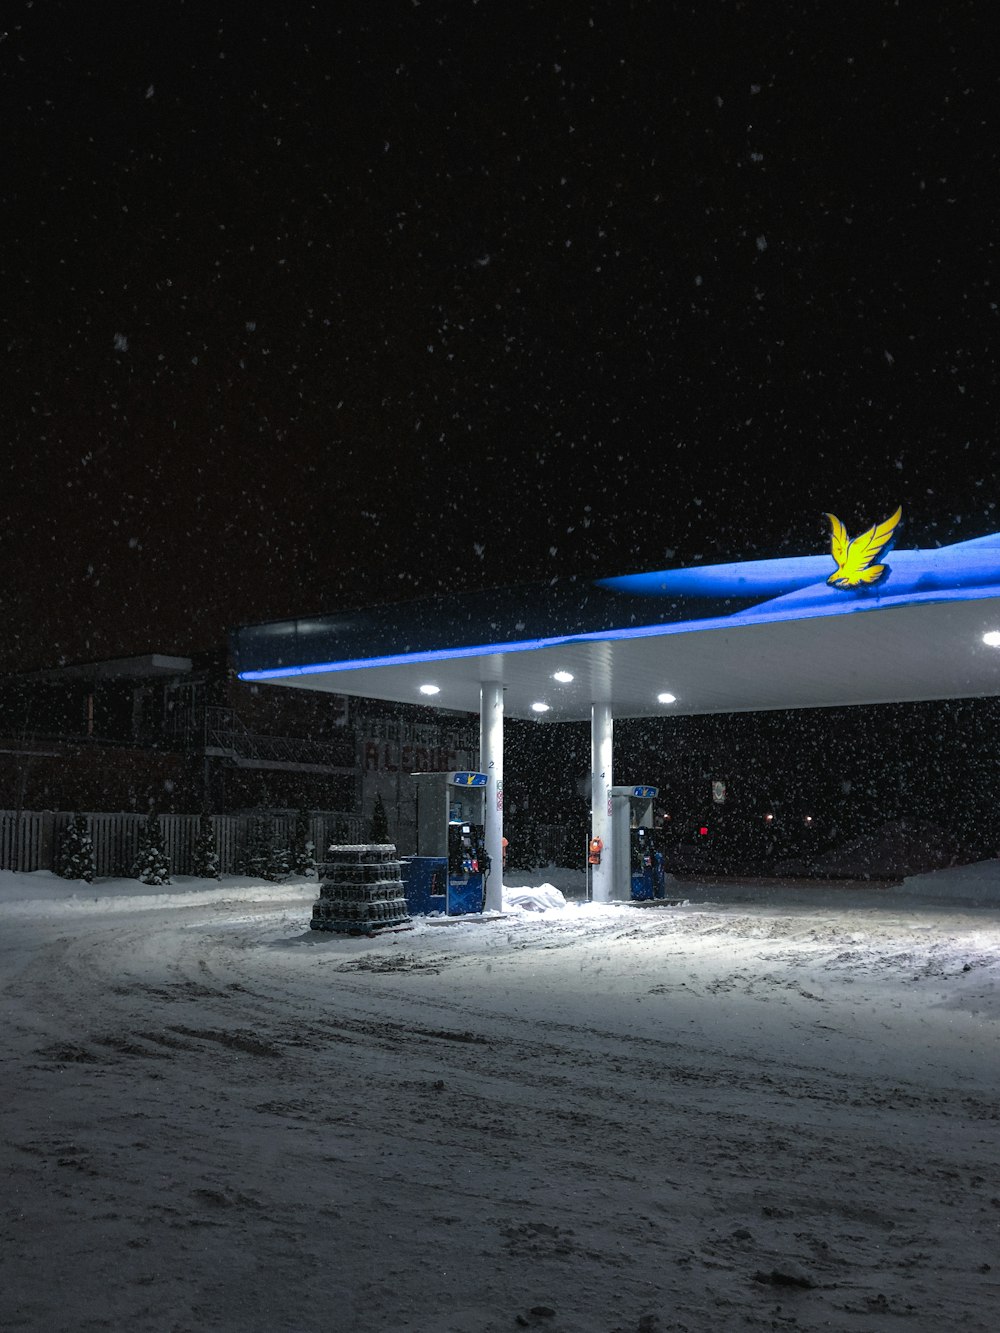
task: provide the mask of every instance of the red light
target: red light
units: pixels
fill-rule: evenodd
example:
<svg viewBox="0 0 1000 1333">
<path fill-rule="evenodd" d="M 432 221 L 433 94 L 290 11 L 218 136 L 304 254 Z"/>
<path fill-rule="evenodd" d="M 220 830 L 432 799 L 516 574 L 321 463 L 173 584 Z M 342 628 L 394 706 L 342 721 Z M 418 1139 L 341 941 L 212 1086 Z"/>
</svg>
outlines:
<svg viewBox="0 0 1000 1333">
<path fill-rule="evenodd" d="M 709 830 L 707 826 L 701 826 L 699 829 L 699 834 L 702 836 L 706 836 Z"/>
</svg>

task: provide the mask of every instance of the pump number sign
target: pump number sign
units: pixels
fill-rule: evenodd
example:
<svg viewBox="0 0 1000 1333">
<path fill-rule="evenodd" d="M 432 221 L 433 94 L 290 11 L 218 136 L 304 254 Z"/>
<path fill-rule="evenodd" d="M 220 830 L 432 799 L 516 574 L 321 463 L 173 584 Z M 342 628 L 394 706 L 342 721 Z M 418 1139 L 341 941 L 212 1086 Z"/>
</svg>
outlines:
<svg viewBox="0 0 1000 1333">
<path fill-rule="evenodd" d="M 633 787 L 632 794 L 634 797 L 642 799 L 654 799 L 658 794 L 658 788 L 651 786 L 640 786 Z"/>
<path fill-rule="evenodd" d="M 450 776 L 449 780 L 451 784 L 460 786 L 473 787 L 486 787 L 488 780 L 488 775 L 476 772 L 453 772 Z"/>
</svg>

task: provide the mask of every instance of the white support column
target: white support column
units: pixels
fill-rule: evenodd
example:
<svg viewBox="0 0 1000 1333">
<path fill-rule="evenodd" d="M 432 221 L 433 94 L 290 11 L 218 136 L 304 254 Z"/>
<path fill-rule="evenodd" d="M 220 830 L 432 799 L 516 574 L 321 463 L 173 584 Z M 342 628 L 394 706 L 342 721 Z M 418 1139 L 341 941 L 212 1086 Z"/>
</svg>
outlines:
<svg viewBox="0 0 1000 1333">
<path fill-rule="evenodd" d="M 480 769 L 489 777 L 485 801 L 485 833 L 486 851 L 491 863 L 491 870 L 486 886 L 485 911 L 498 911 L 502 909 L 503 858 L 503 690 L 501 683 L 489 682 L 481 687 Z"/>
<path fill-rule="evenodd" d="M 613 854 L 610 788 L 613 784 L 612 756 L 613 752 L 613 718 L 610 704 L 595 702 L 592 706 L 592 723 L 591 727 L 592 757 L 591 838 L 600 838 L 603 842 L 600 865 L 591 867 L 592 900 L 596 902 L 611 902 L 613 889 L 612 868 Z"/>
</svg>

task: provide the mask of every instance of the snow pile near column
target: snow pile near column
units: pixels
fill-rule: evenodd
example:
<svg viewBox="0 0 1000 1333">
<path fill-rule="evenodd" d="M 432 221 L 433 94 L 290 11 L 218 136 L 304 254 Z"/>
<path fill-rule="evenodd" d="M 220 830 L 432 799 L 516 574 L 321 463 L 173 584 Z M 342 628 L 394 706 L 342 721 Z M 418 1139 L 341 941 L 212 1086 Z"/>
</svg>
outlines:
<svg viewBox="0 0 1000 1333">
<path fill-rule="evenodd" d="M 562 892 L 550 883 L 544 883 L 535 887 L 503 887 L 502 904 L 504 911 L 519 911 L 542 912 L 552 910 L 564 910 L 567 906 L 567 901 Z"/>
</svg>

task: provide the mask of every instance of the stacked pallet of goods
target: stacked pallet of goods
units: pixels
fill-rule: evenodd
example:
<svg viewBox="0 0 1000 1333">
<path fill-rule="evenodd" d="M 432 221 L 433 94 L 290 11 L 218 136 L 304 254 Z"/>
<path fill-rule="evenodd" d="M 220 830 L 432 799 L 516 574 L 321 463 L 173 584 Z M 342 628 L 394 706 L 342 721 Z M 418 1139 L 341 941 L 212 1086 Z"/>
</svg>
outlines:
<svg viewBox="0 0 1000 1333">
<path fill-rule="evenodd" d="M 313 906 L 310 927 L 315 930 L 352 934 L 369 934 L 388 928 L 400 928 L 410 923 L 396 848 L 393 844 L 361 844 L 329 847 L 325 861 L 319 866 L 320 896 Z"/>
</svg>

